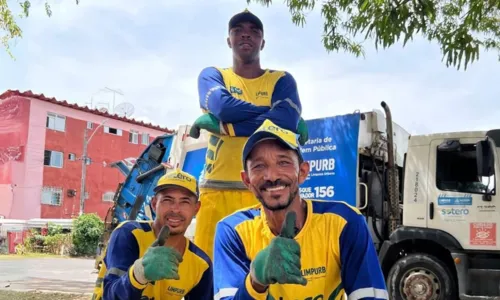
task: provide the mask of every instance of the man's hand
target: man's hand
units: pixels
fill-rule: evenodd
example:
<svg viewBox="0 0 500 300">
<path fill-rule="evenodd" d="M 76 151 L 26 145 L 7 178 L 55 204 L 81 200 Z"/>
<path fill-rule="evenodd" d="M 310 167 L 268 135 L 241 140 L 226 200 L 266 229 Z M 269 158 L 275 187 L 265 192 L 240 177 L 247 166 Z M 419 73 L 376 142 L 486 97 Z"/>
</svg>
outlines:
<svg viewBox="0 0 500 300">
<path fill-rule="evenodd" d="M 169 230 L 168 226 L 164 226 L 160 232 L 157 239 L 146 252 L 143 257 L 135 261 L 134 266 L 134 274 L 135 278 L 139 283 L 144 284 L 153 281 L 165 279 L 174 279 L 179 280 L 178 267 L 180 262 L 182 262 L 182 256 L 175 248 L 164 246 L 166 240 L 169 234 Z"/>
<path fill-rule="evenodd" d="M 295 235 L 295 228 L 296 212 L 288 212 L 286 216 L 279 236 L 274 238 L 268 247 L 260 251 L 252 262 L 250 268 L 250 275 L 253 282 L 260 286 L 266 287 L 271 284 L 277 283 L 282 284 L 296 284 L 307 285 L 307 280 L 301 274 L 300 247 L 298 243 L 293 239 Z"/>
<path fill-rule="evenodd" d="M 210 132 L 217 134 L 222 134 L 221 130 L 221 126 L 220 122 L 216 117 L 209 113 L 205 114 L 204 114 L 197 119 L 195 121 L 191 127 L 190 131 L 189 136 L 196 139 L 199 138 L 201 129 L 204 129 Z"/>
<path fill-rule="evenodd" d="M 297 132 L 299 135 L 299 141 L 300 145 L 304 145 L 307 142 L 308 138 L 308 129 L 307 124 L 303 118 L 300 118 L 300 120 L 298 124 Z"/>
</svg>

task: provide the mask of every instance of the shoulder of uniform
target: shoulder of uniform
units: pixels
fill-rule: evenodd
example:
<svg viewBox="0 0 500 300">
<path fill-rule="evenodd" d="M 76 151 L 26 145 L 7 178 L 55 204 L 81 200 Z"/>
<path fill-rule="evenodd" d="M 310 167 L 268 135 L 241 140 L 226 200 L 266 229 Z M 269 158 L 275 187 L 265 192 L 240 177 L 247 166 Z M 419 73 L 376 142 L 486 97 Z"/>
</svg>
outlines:
<svg viewBox="0 0 500 300">
<path fill-rule="evenodd" d="M 256 205 L 241 209 L 225 217 L 221 220 L 218 222 L 220 223 L 228 225 L 233 228 L 242 223 L 246 221 L 249 221 L 260 215 L 260 204 Z"/>
<path fill-rule="evenodd" d="M 268 73 L 271 74 L 281 77 L 287 76 L 293 78 L 293 77 L 290 72 L 283 70 L 268 69 Z"/>
<path fill-rule="evenodd" d="M 210 66 L 203 68 L 200 72 L 200 77 L 209 76 L 215 74 L 220 73 L 223 68 L 219 68 L 214 66 Z"/>
<path fill-rule="evenodd" d="M 188 241 L 189 245 L 188 246 L 188 250 L 195 255 L 200 258 L 210 267 L 212 266 L 212 262 L 209 256 L 200 248 L 194 243 L 190 241 Z"/>
<path fill-rule="evenodd" d="M 327 213 L 335 214 L 343 218 L 348 222 L 359 217 L 361 213 L 357 208 L 343 201 L 335 201 L 313 200 L 306 200 L 311 201 L 314 214 L 329 214 Z"/>
<path fill-rule="evenodd" d="M 128 221 L 124 221 L 117 226 L 115 230 L 122 229 L 120 230 L 131 231 L 138 229 L 147 232 L 153 230 L 149 221 L 145 221 L 127 220 Z"/>
</svg>

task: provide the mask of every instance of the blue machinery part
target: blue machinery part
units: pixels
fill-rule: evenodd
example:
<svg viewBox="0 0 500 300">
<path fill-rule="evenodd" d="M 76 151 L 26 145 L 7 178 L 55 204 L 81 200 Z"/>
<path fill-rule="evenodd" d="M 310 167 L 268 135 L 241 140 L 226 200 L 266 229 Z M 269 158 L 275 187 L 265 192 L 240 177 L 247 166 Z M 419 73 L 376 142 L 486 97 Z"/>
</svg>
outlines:
<svg viewBox="0 0 500 300">
<path fill-rule="evenodd" d="M 150 218 L 145 211 L 150 211 L 153 219 L 155 215 L 150 206 L 151 199 L 153 195 L 153 189 L 159 177 L 165 174 L 165 168 L 161 163 L 167 163 L 170 155 L 174 134 L 166 134 L 156 138 L 143 152 L 129 171 L 124 183 L 120 184 L 115 194 L 114 205 L 111 210 L 112 223 L 113 227 L 126 220 L 149 220 Z M 126 166 L 122 162 L 123 166 L 117 165 L 121 169 Z"/>
</svg>

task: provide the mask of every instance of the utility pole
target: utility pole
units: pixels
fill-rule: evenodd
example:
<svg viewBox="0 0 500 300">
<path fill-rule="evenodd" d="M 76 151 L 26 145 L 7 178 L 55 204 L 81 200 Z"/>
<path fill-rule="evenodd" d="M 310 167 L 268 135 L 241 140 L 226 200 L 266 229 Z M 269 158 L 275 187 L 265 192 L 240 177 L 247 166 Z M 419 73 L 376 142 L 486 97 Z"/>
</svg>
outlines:
<svg viewBox="0 0 500 300">
<path fill-rule="evenodd" d="M 81 159 L 82 161 L 81 187 L 80 192 L 80 209 L 79 213 L 80 217 L 83 214 L 84 210 L 84 206 L 86 191 L 86 170 L 88 158 L 87 153 L 88 145 L 92 138 L 99 128 L 103 126 L 109 119 L 104 119 L 99 125 L 93 132 L 89 138 L 87 140 L 87 128 L 86 126 L 84 130 L 83 143 L 83 151 Z"/>
<path fill-rule="evenodd" d="M 80 217 L 83 213 L 84 209 L 85 194 L 86 176 L 87 154 L 87 147 L 88 143 L 87 138 L 87 128 L 86 126 L 84 130 L 83 147 L 83 153 L 81 158 L 82 164 L 81 186 L 80 193 L 80 209 L 79 213 Z"/>
</svg>

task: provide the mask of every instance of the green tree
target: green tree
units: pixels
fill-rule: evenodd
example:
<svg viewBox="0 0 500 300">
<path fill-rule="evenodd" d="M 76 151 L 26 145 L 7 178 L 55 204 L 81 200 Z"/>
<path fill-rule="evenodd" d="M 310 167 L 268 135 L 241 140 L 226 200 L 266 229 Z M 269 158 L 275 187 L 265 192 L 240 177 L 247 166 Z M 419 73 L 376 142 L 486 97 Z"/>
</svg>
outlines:
<svg viewBox="0 0 500 300">
<path fill-rule="evenodd" d="M 374 40 L 376 50 L 381 46 L 385 49 L 402 40 L 403 46 L 417 34 L 420 34 L 428 40 L 437 42 L 440 46 L 447 67 L 454 66 L 458 69 L 463 66 L 465 71 L 468 65 L 478 59 L 480 50 L 498 50 L 500 59 L 500 0 L 326 0 L 321 2 L 314 0 L 284 0 L 291 14 L 293 23 L 297 25 L 304 26 L 306 19 L 306 12 L 314 10 L 316 5 L 321 5 L 321 14 L 324 20 L 323 36 L 322 40 L 327 52 L 343 50 L 353 54 L 357 57 L 365 55 L 362 42 L 368 39 Z M 254 2 L 269 6 L 272 0 L 247 0 L 247 4 Z"/>
<path fill-rule="evenodd" d="M 74 249 L 77 255 L 94 255 L 96 251 L 100 238 L 103 233 L 104 229 L 104 224 L 97 214 L 94 213 L 90 214 L 83 214 L 77 218 L 73 220 L 72 238 Z"/>
<path fill-rule="evenodd" d="M 10 51 L 10 47 L 9 42 L 17 38 L 22 38 L 22 30 L 17 24 L 16 20 L 12 11 L 11 7 L 9 7 L 8 0 L 0 0 L 0 39 L 2 44 L 5 48 L 8 54 L 13 57 Z M 20 18 L 24 18 L 29 16 L 31 5 L 31 1 L 11 0 L 10 3 L 15 3 L 21 7 L 21 13 L 17 16 Z M 45 2 L 44 6 L 46 14 L 50 17 L 52 14 L 51 5 L 47 2 Z M 75 0 L 77 5 L 81 0 Z"/>
</svg>

